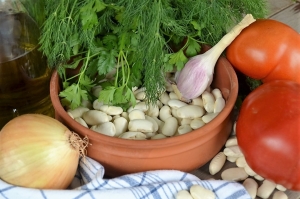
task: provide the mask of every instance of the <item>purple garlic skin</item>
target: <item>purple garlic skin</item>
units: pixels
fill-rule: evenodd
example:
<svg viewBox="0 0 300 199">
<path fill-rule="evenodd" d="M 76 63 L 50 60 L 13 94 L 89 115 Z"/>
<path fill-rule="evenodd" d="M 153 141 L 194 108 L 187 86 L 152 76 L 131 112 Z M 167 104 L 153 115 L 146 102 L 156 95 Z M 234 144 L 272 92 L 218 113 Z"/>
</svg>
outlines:
<svg viewBox="0 0 300 199">
<path fill-rule="evenodd" d="M 176 82 L 178 89 L 182 95 L 185 99 L 193 99 L 201 95 L 205 90 L 211 83 L 212 81 L 213 71 L 209 70 L 209 72 L 207 66 L 204 66 L 208 63 L 205 60 L 205 58 L 202 53 L 202 55 L 198 55 L 192 58 L 186 63 L 184 67 L 180 72 L 176 80 Z"/>
</svg>

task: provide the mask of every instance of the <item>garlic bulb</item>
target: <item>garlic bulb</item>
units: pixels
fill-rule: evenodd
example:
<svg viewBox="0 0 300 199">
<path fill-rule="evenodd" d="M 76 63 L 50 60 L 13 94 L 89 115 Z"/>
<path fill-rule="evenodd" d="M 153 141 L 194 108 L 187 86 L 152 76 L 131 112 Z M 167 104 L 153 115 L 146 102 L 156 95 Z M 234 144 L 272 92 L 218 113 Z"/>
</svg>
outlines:
<svg viewBox="0 0 300 199">
<path fill-rule="evenodd" d="M 176 78 L 177 94 L 181 99 L 193 99 L 201 95 L 211 83 L 213 79 L 214 69 L 216 63 L 221 54 L 230 43 L 239 35 L 241 31 L 255 21 L 255 20 L 251 14 L 247 14 L 240 23 L 239 23 L 228 33 L 214 46 L 209 50 L 203 54 L 198 55 L 193 57 L 186 63 L 184 67 L 179 73 Z"/>
</svg>

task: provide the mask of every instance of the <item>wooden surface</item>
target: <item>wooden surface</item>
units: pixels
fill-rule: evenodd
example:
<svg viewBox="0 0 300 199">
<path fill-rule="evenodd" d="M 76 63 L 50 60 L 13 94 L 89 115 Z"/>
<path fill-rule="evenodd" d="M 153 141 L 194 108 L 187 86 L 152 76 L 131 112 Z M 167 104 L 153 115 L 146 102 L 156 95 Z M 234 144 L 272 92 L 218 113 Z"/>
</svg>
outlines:
<svg viewBox="0 0 300 199">
<path fill-rule="evenodd" d="M 268 6 L 270 11 L 269 16 L 269 18 L 280 21 L 290 26 L 300 33 L 300 0 L 295 1 L 289 0 L 268 0 Z"/>
</svg>

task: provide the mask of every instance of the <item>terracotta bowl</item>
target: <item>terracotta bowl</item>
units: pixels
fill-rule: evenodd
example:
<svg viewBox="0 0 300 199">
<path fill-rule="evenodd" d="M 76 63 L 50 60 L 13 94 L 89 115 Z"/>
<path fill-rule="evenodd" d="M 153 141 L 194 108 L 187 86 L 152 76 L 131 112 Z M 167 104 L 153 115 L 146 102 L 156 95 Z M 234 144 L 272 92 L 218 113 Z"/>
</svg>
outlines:
<svg viewBox="0 0 300 199">
<path fill-rule="evenodd" d="M 107 176 L 114 177 L 130 173 L 152 170 L 165 169 L 174 169 L 189 172 L 200 167 L 212 159 L 221 149 L 224 145 L 232 129 L 234 117 L 233 116 L 233 108 L 237 98 L 238 90 L 238 83 L 236 73 L 226 58 L 222 57 L 218 60 L 215 71 L 212 87 L 220 89 L 226 101 L 226 106 L 217 117 L 203 127 L 186 134 L 169 138 L 157 140 L 129 140 L 106 136 L 90 130 L 82 126 L 71 118 L 66 112 L 60 102 L 59 96 L 60 88 L 60 81 L 58 73 L 54 71 L 50 84 L 50 94 L 52 102 L 56 112 L 56 118 L 72 130 L 82 136 L 88 136 L 91 145 L 87 148 L 87 155 L 103 165 Z"/>
</svg>

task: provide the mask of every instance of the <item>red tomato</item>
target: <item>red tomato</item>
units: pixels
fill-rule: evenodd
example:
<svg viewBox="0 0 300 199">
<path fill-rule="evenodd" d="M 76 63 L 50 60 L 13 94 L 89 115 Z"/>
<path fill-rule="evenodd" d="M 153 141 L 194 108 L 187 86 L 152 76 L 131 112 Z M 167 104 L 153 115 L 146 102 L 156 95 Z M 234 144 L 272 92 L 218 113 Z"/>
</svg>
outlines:
<svg viewBox="0 0 300 199">
<path fill-rule="evenodd" d="M 300 35 L 292 28 L 278 21 L 269 19 L 259 19 L 251 24 L 241 32 L 239 36 L 229 45 L 226 51 L 226 56 L 235 68 L 247 76 L 255 79 L 259 79 L 265 82 L 275 80 L 292 80 L 300 83 Z"/>
<path fill-rule="evenodd" d="M 238 143 L 242 151 L 249 166 L 258 174 L 265 178 L 282 185 L 289 189 L 296 190 L 300 190 L 300 84 L 292 81 L 281 80 L 267 82 L 250 93 L 245 99 L 242 104 L 237 121 L 236 132 Z"/>
</svg>

